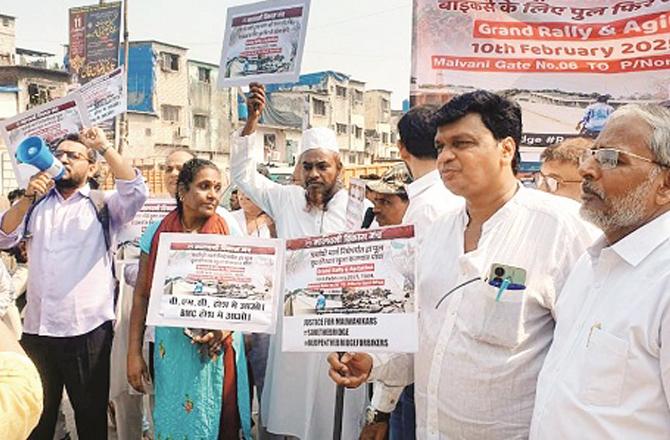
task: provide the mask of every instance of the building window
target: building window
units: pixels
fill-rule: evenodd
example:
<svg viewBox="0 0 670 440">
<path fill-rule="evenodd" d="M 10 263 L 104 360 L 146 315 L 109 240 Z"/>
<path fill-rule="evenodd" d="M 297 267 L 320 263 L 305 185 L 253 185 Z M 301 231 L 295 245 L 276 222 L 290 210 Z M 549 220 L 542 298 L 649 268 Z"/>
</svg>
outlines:
<svg viewBox="0 0 670 440">
<path fill-rule="evenodd" d="M 347 125 L 337 123 L 336 126 L 336 131 L 338 135 L 343 135 L 348 133 L 348 129 Z"/>
<path fill-rule="evenodd" d="M 194 115 L 194 127 L 198 129 L 207 129 L 209 125 L 209 120 L 208 116 L 204 115 Z"/>
<path fill-rule="evenodd" d="M 363 92 L 359 90 L 353 90 L 353 93 L 354 101 L 358 102 L 362 102 L 363 100 Z"/>
<path fill-rule="evenodd" d="M 397 136 L 395 132 L 392 132 L 390 138 L 391 143 L 395 144 L 396 142 L 397 144 Z"/>
<path fill-rule="evenodd" d="M 4 27 L 9 27 L 9 19 L 7 17 L 3 17 L 2 22 Z"/>
<path fill-rule="evenodd" d="M 349 163 L 352 164 L 356 164 L 356 155 L 354 154 L 349 154 Z"/>
<path fill-rule="evenodd" d="M 152 136 L 152 129 L 150 128 L 145 128 L 145 136 L 149 137 Z"/>
<path fill-rule="evenodd" d="M 198 67 L 198 81 L 206 83 L 210 83 L 210 79 L 211 69 L 203 67 Z"/>
<path fill-rule="evenodd" d="M 28 86 L 29 104 L 29 108 L 35 106 L 47 103 L 52 100 L 51 96 L 50 89 L 46 86 L 39 84 L 34 83 L 30 83 Z"/>
<path fill-rule="evenodd" d="M 315 115 L 324 116 L 326 115 L 326 104 L 323 100 L 313 99 L 313 112 Z"/>
<path fill-rule="evenodd" d="M 361 138 L 363 133 L 363 129 L 360 127 L 356 126 L 354 128 L 355 136 L 358 140 L 359 139 Z"/>
<path fill-rule="evenodd" d="M 382 133 L 382 142 L 383 144 L 387 144 L 389 139 L 388 133 L 384 133 L 386 132 Z"/>
<path fill-rule="evenodd" d="M 335 88 L 336 94 L 339 98 L 340 97 L 346 98 L 346 87 L 341 86 L 337 86 Z"/>
<path fill-rule="evenodd" d="M 390 101 L 386 99 L 382 98 L 381 102 L 382 110 L 384 111 L 388 111 L 390 108 Z"/>
<path fill-rule="evenodd" d="M 166 52 L 161 52 L 162 68 L 165 71 L 179 71 L 179 57 L 178 55 Z"/>
<path fill-rule="evenodd" d="M 161 105 L 161 113 L 163 121 L 177 122 L 179 121 L 180 107 L 176 106 L 168 105 Z"/>
</svg>

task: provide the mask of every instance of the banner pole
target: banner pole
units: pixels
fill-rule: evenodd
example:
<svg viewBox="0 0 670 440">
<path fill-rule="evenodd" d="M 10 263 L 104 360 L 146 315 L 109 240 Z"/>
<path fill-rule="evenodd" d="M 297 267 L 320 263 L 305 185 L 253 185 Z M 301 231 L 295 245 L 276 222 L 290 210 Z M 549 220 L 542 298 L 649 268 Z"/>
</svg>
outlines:
<svg viewBox="0 0 670 440">
<path fill-rule="evenodd" d="M 126 78 L 126 87 L 128 87 L 129 53 L 129 37 L 128 14 L 128 0 L 124 0 L 123 3 L 124 43 L 124 74 Z M 118 149 L 119 154 L 122 153 L 124 146 L 128 145 L 129 125 L 128 112 L 126 108 L 126 112 L 121 115 L 121 124 L 120 130 L 121 134 L 121 138 Z"/>
<path fill-rule="evenodd" d="M 343 415 L 344 399 L 345 388 L 341 385 L 337 385 L 336 389 L 336 393 L 334 415 L 333 440 L 341 440 L 342 432 Z M 344 353 L 342 352 L 338 352 L 338 357 L 341 358 Z"/>
</svg>

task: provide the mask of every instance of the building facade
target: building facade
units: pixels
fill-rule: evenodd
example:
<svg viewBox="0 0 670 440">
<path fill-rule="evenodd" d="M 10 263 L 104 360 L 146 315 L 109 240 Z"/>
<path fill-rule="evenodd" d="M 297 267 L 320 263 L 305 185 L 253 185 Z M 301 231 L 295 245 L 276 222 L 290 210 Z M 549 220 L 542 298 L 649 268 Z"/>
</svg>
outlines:
<svg viewBox="0 0 670 440">
<path fill-rule="evenodd" d="M 372 156 L 373 160 L 394 159 L 398 158 L 398 152 L 396 144 L 397 136 L 397 122 L 393 122 L 391 107 L 391 92 L 386 90 L 377 89 L 365 91 L 364 97 L 365 113 L 365 134 L 366 148 Z"/>
</svg>

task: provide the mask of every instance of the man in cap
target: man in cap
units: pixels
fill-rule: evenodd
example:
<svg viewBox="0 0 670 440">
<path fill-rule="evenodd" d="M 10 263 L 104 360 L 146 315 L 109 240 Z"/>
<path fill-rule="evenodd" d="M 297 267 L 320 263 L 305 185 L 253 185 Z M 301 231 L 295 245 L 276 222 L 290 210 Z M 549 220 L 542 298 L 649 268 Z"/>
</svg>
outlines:
<svg viewBox="0 0 670 440">
<path fill-rule="evenodd" d="M 279 185 L 263 177 L 256 169 L 256 164 L 262 160 L 263 147 L 255 131 L 266 102 L 264 86 L 252 82 L 248 99 L 249 117 L 243 129 L 233 135 L 231 154 L 231 172 L 233 181 L 249 198 L 275 221 L 277 236 L 286 239 L 340 232 L 346 230 L 346 210 L 348 195 L 339 182 L 342 167 L 335 133 L 327 128 L 312 128 L 303 133 L 300 153 L 297 163 L 300 170 L 302 185 Z M 304 440 L 332 437 L 335 388 L 326 376 L 325 354 L 285 353 L 281 352 L 282 319 L 278 321 L 277 333 L 271 338 L 262 403 L 263 423 L 271 433 L 294 436 Z M 363 390 L 346 393 L 343 432 L 343 438 L 357 438 L 365 406 L 365 394 Z"/>
<path fill-rule="evenodd" d="M 379 226 L 384 226 L 397 225 L 401 224 L 409 204 L 409 199 L 404 185 L 411 183 L 412 179 L 405 164 L 397 164 L 387 170 L 380 179 L 369 181 L 366 186 L 372 193 L 373 211 Z"/>
</svg>

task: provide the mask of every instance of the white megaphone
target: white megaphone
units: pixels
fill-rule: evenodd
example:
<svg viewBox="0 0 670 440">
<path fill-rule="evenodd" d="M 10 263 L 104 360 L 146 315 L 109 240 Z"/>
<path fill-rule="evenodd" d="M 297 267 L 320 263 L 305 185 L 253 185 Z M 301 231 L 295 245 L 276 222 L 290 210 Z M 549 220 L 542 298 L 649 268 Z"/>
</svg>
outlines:
<svg viewBox="0 0 670 440">
<path fill-rule="evenodd" d="M 61 179 L 65 171 L 61 162 L 53 156 L 47 143 L 41 137 L 35 136 L 31 136 L 24 139 L 18 146 L 15 155 L 18 162 L 34 166 L 40 170 L 45 172 L 55 180 Z"/>
</svg>

